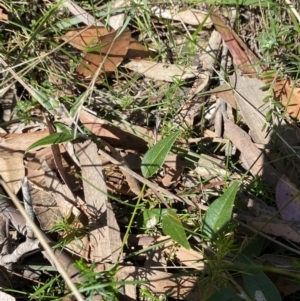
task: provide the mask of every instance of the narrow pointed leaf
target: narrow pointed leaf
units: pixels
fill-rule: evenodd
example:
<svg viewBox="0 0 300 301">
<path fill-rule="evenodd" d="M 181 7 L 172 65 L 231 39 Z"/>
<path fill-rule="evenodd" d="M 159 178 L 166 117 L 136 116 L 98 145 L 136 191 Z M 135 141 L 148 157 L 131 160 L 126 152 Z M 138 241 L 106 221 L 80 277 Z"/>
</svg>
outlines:
<svg viewBox="0 0 300 301">
<path fill-rule="evenodd" d="M 37 141 L 31 145 L 26 149 L 26 153 L 37 147 L 42 147 L 50 145 L 57 144 L 65 142 L 71 141 L 78 137 L 74 137 L 74 133 L 54 133 Z"/>
<path fill-rule="evenodd" d="M 174 143 L 176 139 L 179 135 L 181 131 L 177 131 L 177 132 L 163 139 L 156 144 L 150 149 L 147 151 L 142 161 L 141 169 L 143 176 L 147 178 L 152 176 L 162 165 L 164 163 L 165 159 Z"/>
<path fill-rule="evenodd" d="M 211 240 L 215 238 L 219 231 L 224 231 L 227 225 L 231 218 L 233 207 L 234 202 L 239 185 L 238 183 L 234 183 L 233 185 L 226 190 L 224 194 L 214 201 L 210 206 L 205 215 L 203 227 L 203 233 L 207 238 Z"/>
<path fill-rule="evenodd" d="M 168 214 L 163 217 L 162 222 L 162 228 L 165 234 L 170 236 L 173 240 L 177 242 L 182 246 L 187 249 L 191 249 L 183 226 L 180 219 L 177 215 L 173 210 L 168 209 L 167 213 Z"/>
</svg>

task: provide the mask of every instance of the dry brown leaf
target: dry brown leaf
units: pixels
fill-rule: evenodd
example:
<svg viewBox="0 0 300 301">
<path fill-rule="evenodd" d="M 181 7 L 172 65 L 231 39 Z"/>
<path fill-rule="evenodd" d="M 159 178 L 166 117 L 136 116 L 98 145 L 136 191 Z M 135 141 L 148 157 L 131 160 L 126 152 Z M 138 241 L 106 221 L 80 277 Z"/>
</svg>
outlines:
<svg viewBox="0 0 300 301">
<path fill-rule="evenodd" d="M 203 255 L 199 252 L 196 251 L 192 249 L 187 249 L 179 245 L 179 246 L 174 245 L 173 241 L 169 241 L 164 244 L 164 245 L 162 249 L 165 253 L 172 257 L 172 255 L 183 265 L 189 268 L 192 268 L 200 270 L 204 270 L 205 266 L 203 259 Z M 158 242 L 167 239 L 168 237 L 161 236 L 161 237 L 154 242 Z"/>
<path fill-rule="evenodd" d="M 242 76 L 242 72 L 238 70 L 230 77 L 231 85 L 235 94 L 235 98 L 239 108 L 244 121 L 250 129 L 250 135 L 255 143 L 263 144 L 267 144 L 269 141 L 272 133 L 266 125 L 266 115 L 270 107 L 270 103 L 263 100 L 267 97 L 267 93 L 261 89 L 265 84 L 264 82 L 258 79 L 245 76 Z"/>
<path fill-rule="evenodd" d="M 43 170 L 40 162 L 36 160 L 33 160 L 26 162 L 27 176 L 28 180 L 29 180 L 33 183 L 39 187 L 44 187 L 45 185 L 45 183 L 44 170 Z"/>
<path fill-rule="evenodd" d="M 234 93 L 231 87 L 226 83 L 222 85 L 215 88 L 211 91 L 213 96 L 214 96 L 221 99 L 231 106 L 232 108 L 237 109 L 238 109 L 237 106 L 236 101 L 234 97 Z"/>
<path fill-rule="evenodd" d="M 155 7 L 151 9 L 153 13 L 157 15 L 161 18 L 169 19 L 174 20 L 180 21 L 190 25 L 197 26 L 202 23 L 204 27 L 209 28 L 213 25 L 211 21 L 209 15 L 207 18 L 207 13 L 202 12 L 198 10 L 192 9 L 182 10 L 178 11 L 176 10 L 162 9 L 159 7 Z"/>
<path fill-rule="evenodd" d="M 86 141 L 76 145 L 77 153 L 81 166 L 85 199 L 91 219 L 90 224 L 91 260 L 97 262 L 117 262 L 122 242 L 121 242 L 119 226 L 116 221 L 112 207 L 108 200 L 106 184 L 102 168 L 102 163 L 98 154 L 97 147 L 92 141 Z"/>
<path fill-rule="evenodd" d="M 192 249 L 187 249 L 181 246 L 180 245 L 176 252 L 176 257 L 183 265 L 187 267 L 196 269 L 200 270 L 204 270 L 205 266 L 203 259 L 203 257 L 201 253 L 196 251 Z"/>
<path fill-rule="evenodd" d="M 133 38 L 131 38 L 130 43 L 128 47 L 128 52 L 127 50 L 126 57 L 128 59 L 135 59 L 139 58 L 140 59 L 145 59 L 154 57 L 156 55 L 151 51 L 146 49 L 143 45 Z"/>
<path fill-rule="evenodd" d="M 244 73 L 249 74 L 256 74 L 258 70 L 255 69 L 254 64 L 259 62 L 258 58 L 254 55 L 248 47 L 238 36 L 233 30 L 230 26 L 225 23 L 221 14 L 215 13 L 210 15 L 211 19 L 215 26 L 216 30 L 220 33 L 228 48 L 233 58 L 234 64 L 237 67 Z"/>
<path fill-rule="evenodd" d="M 260 230 L 262 229 L 262 232 L 270 234 L 275 236 L 279 236 L 292 241 L 298 243 L 300 242 L 300 229 L 295 228 L 288 224 L 283 222 L 272 222 L 274 221 L 269 222 L 249 221 L 247 221 L 247 224 L 251 227 L 255 229 Z"/>
<path fill-rule="evenodd" d="M 181 174 L 183 169 L 181 170 L 177 169 L 177 170 L 172 169 L 168 167 L 164 167 L 164 175 L 162 179 L 161 178 L 161 182 L 164 187 L 168 187 L 176 182 L 179 178 Z"/>
<path fill-rule="evenodd" d="M 11 190 L 16 194 L 17 194 L 21 186 L 21 179 L 23 179 L 25 175 L 25 168 L 23 162 L 23 154 L 14 152 L 10 153 L 1 151 L 3 152 L 0 152 L 0 173 L 4 180 L 8 185 Z"/>
<path fill-rule="evenodd" d="M 161 80 L 169 82 L 173 82 L 175 77 L 183 80 L 196 77 L 197 72 L 195 69 L 188 67 L 182 67 L 174 65 L 154 62 L 149 61 L 145 60 L 133 60 L 123 66 L 127 68 L 138 73 L 142 74 L 146 77 L 156 80 Z"/>
<path fill-rule="evenodd" d="M 203 260 L 204 259 L 202 254 L 192 249 L 187 249 L 179 245 L 174 248 L 174 244 L 171 240 L 164 245 L 165 249 L 165 252 L 167 252 L 171 255 L 173 253 L 179 261 L 182 264 L 190 268 L 198 269 L 199 270 L 203 270 L 205 266 Z M 167 239 L 168 237 L 161 236 L 157 241 L 161 241 Z"/>
<path fill-rule="evenodd" d="M 116 35 L 116 31 L 110 32 L 105 28 L 103 27 L 89 27 L 91 28 L 81 29 L 69 31 L 64 35 L 60 37 L 59 38 L 67 42 L 75 48 L 79 50 L 84 51 L 89 47 L 90 48 L 99 45 L 103 44 L 104 39 L 102 38 L 106 36 L 107 40 L 112 41 Z M 105 40 L 106 44 L 109 41 Z"/>
<path fill-rule="evenodd" d="M 130 39 L 131 33 L 129 30 L 125 30 L 123 33 L 116 38 L 116 33 L 105 36 L 101 40 L 102 45 L 106 45 L 100 49 L 99 52 L 90 52 L 85 55 L 81 64 L 77 67 L 76 72 L 85 79 L 91 78 L 96 72 L 101 64 L 103 64 L 101 68 L 103 72 L 110 72 L 114 71 L 123 60 L 128 50 Z"/>
<path fill-rule="evenodd" d="M 3 13 L 3 9 L 1 7 L 0 9 L 0 20 L 4 21 L 8 21 L 8 15 Z"/>
<path fill-rule="evenodd" d="M 15 133 L 7 134 L 0 134 L 0 150 L 3 151 L 25 151 L 30 145 L 43 138 L 49 135 L 48 129 L 43 131 L 25 133 L 19 134 L 21 133 L 13 134 Z M 33 152 L 37 150 L 38 148 L 33 151 Z"/>
<path fill-rule="evenodd" d="M 291 115 L 293 118 L 300 119 L 300 87 L 296 87 L 294 82 L 290 79 L 289 78 L 284 80 L 278 81 L 276 81 L 274 85 L 274 92 L 277 100 L 281 101 L 282 105 L 286 107 L 287 113 Z"/>
<path fill-rule="evenodd" d="M 66 41 L 74 47 L 82 51 L 88 51 L 80 64 L 76 69 L 76 73 L 84 79 L 92 78 L 102 63 L 102 72 L 110 72 L 114 71 L 120 63 L 121 63 L 127 52 L 131 37 L 131 33 L 128 28 L 118 35 L 118 31 L 108 32 L 105 28 L 97 27 L 91 27 L 93 28 L 88 28 L 82 32 L 82 30 L 76 30 L 68 32 L 60 38 Z M 91 53 L 87 50 L 92 49 Z"/>
<path fill-rule="evenodd" d="M 133 176 L 126 172 L 127 171 L 122 170 L 122 172 L 126 179 L 131 191 L 136 195 L 139 196 L 141 192 L 141 188 L 139 183 Z M 125 166 L 128 167 L 129 167 L 127 162 L 125 158 L 121 156 L 121 154 L 111 146 L 109 145 L 107 145 L 109 148 L 111 152 L 113 157 Z"/>
<path fill-rule="evenodd" d="M 276 170 L 268 163 L 266 158 L 263 152 L 255 146 L 255 145 L 251 140 L 250 136 L 245 132 L 238 126 L 228 119 L 224 119 L 225 129 L 225 136 L 229 138 L 234 145 L 238 148 L 242 155 L 242 159 L 246 167 L 250 169 L 252 175 L 257 175 L 261 177 L 270 187 L 275 188 L 278 180 L 280 176 Z"/>
<path fill-rule="evenodd" d="M 105 141 L 114 147 L 125 149 L 132 149 L 138 152 L 144 152 L 148 150 L 147 142 L 138 136 L 142 134 L 146 135 L 150 133 L 144 129 L 140 127 L 135 127 L 138 129 L 135 133 L 131 127 L 120 124 L 120 128 L 114 126 L 87 112 L 82 110 L 80 114 L 80 121 L 95 135 L 101 137 Z"/>
</svg>

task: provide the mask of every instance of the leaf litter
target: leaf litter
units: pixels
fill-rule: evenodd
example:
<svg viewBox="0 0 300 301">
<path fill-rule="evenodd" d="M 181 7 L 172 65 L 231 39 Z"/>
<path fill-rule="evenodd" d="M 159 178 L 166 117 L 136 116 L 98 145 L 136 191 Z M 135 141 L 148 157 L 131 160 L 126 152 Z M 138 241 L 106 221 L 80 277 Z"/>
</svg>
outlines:
<svg viewBox="0 0 300 301">
<path fill-rule="evenodd" d="M 56 230 L 56 236 L 43 234 L 44 239 L 52 245 L 57 237 L 61 247 L 53 250 L 65 270 L 72 266 L 68 273 L 74 283 L 83 283 L 88 279 L 74 263 L 80 258 L 100 273 L 115 267 L 115 279 L 132 283 L 116 284 L 126 297 L 136 299 L 144 293 L 184 300 L 197 300 L 214 295 L 224 279 L 207 288 L 204 284 L 212 260 L 218 260 L 217 254 L 221 249 L 217 241 L 231 236 L 234 242 L 252 240 L 249 228 L 271 242 L 284 239 L 287 244 L 300 242 L 298 221 L 299 215 L 298 193 L 299 177 L 298 144 L 299 90 L 294 79 L 263 65 L 258 58 L 260 54 L 225 21 L 225 12 L 217 9 L 213 13 L 199 4 L 196 9 L 184 7 L 166 8 L 148 5 L 155 36 L 138 28 L 140 12 L 136 15 L 136 24 L 117 9 L 126 5 L 126 1 L 115 1 L 116 14 L 107 20 L 113 30 L 108 29 L 84 8 L 68 0 L 64 5 L 67 18 L 73 13 L 78 23 L 67 25 L 53 40 L 64 45 L 42 54 L 51 60 L 51 77 L 45 72 L 43 80 L 52 84 L 46 88 L 28 80 L 22 67 L 8 68 L 7 62 L 2 59 L 2 75 L 11 79 L 1 88 L 3 120 L 22 124 L 28 112 L 29 127 L 20 126 L 17 134 L 12 125 L 4 124 L 0 142 L 1 153 L 0 160 L 1 176 L 15 195 L 19 193 L 22 178 L 27 174 L 33 211 L 41 229 L 46 232 Z M 15 250 L 5 245 L 1 254 L 0 262 L 10 274 L 14 269 L 13 263 L 26 259 L 31 253 L 40 251 L 39 241 L 28 234 L 32 232 L 22 215 L 5 198 L 1 198 L 1 229 L 6 229 L 8 221 L 25 239 L 24 244 L 15 242 Z M 24 111 L 19 121 L 13 104 L 13 93 L 2 93 L 15 86 L 16 81 L 22 88 L 17 92 L 17 107 L 35 98 L 38 103 L 35 110 Z M 298 290 L 272 281 L 262 272 L 256 274 L 270 286 L 270 294 L 280 299 L 278 291 L 285 295 Z M 266 293 L 252 277 L 244 277 L 241 288 L 251 296 Z M 253 193 L 253 187 L 258 183 L 271 191 L 273 202 L 266 204 L 259 189 Z M 73 98 L 81 99 L 85 92 L 88 98 L 78 102 L 78 120 L 70 115 Z M 221 49 L 227 47 L 233 62 L 220 66 Z M 53 52 L 68 53 L 65 66 L 56 61 Z M 140 223 L 144 212 L 157 212 L 151 223 Z M 233 249 L 224 255 L 224 261 L 235 256 Z M 58 271 L 60 269 L 44 250 L 44 255 Z M 46 69 L 37 63 L 31 67 L 41 72 Z M 148 174 L 144 174 L 146 165 L 156 167 Z M 72 93 L 67 92 L 67 83 L 72 78 Z M 0 238 L 4 241 L 11 235 L 3 231 Z M 251 265 L 253 261 L 240 256 L 244 263 Z M 81 130 L 80 135 L 74 135 L 74 125 Z M 226 78 L 221 78 L 222 68 L 229 74 Z M 242 191 L 247 196 L 236 195 L 237 190 Z M 95 290 L 94 295 L 98 297 L 102 294 Z M 49 100 L 49 93 L 57 96 Z M 169 31 L 170 26 L 177 29 L 173 32 Z M 158 43 L 164 46 L 163 51 L 158 47 Z"/>
</svg>

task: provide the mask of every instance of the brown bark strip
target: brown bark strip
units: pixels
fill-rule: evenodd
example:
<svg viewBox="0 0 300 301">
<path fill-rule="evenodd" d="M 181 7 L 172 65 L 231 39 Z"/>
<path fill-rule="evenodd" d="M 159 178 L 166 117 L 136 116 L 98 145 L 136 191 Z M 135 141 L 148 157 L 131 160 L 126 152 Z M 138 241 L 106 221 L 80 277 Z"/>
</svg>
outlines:
<svg viewBox="0 0 300 301">
<path fill-rule="evenodd" d="M 119 227 L 115 218 L 111 205 L 108 200 L 107 189 L 102 167 L 102 162 L 98 154 L 98 150 L 96 144 L 91 141 L 86 141 L 83 143 L 76 145 L 78 156 L 81 166 L 85 199 L 91 219 L 90 224 L 90 230 L 91 234 L 90 238 L 91 242 L 91 260 L 98 262 L 116 262 L 118 259 L 119 253 L 121 246 L 121 241 Z"/>
</svg>

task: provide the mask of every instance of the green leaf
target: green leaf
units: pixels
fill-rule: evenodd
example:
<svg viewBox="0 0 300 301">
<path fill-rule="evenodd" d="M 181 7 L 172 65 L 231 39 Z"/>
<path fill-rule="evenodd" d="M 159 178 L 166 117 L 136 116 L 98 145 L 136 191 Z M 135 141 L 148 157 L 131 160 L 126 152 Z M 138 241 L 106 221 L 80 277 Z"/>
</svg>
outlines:
<svg viewBox="0 0 300 301">
<path fill-rule="evenodd" d="M 233 207 L 234 202 L 239 185 L 238 183 L 235 183 L 225 191 L 225 193 L 213 202 L 208 209 L 205 215 L 203 226 L 203 233 L 207 238 L 211 240 L 215 239 L 217 234 L 221 231 L 225 231 L 227 225 L 231 218 Z"/>
<path fill-rule="evenodd" d="M 78 138 L 78 136 L 74 137 L 74 133 L 54 133 L 37 141 L 28 147 L 25 152 L 26 153 L 30 151 L 35 148 L 39 147 L 43 147 L 48 145 L 57 144 L 74 140 L 76 138 Z"/>
<path fill-rule="evenodd" d="M 70 114 L 73 118 L 74 117 L 79 113 L 82 108 L 82 106 L 85 100 L 87 99 L 88 95 L 88 90 L 87 90 L 84 92 L 75 99 L 75 101 L 72 106 L 70 110 Z"/>
<path fill-rule="evenodd" d="M 59 130 L 59 132 L 68 133 L 72 133 L 72 132 L 71 128 L 64 123 L 62 122 L 54 121 L 53 124 L 55 127 L 55 128 Z"/>
<path fill-rule="evenodd" d="M 162 221 L 162 228 L 165 234 L 170 236 L 173 240 L 177 242 L 182 246 L 187 249 L 191 249 L 183 226 L 180 219 L 174 211 L 168 208 L 167 213 L 163 218 Z"/>
<path fill-rule="evenodd" d="M 36 89 L 32 88 L 33 92 L 33 96 L 47 111 L 53 115 L 57 114 L 56 113 L 57 103 L 52 99 L 48 96 L 42 92 Z"/>
<path fill-rule="evenodd" d="M 249 271 L 248 267 L 242 275 L 244 283 L 246 290 L 251 298 L 251 300 L 257 301 L 262 300 L 283 301 L 276 287 L 272 282 L 262 271 L 258 270 Z M 239 254 L 238 258 L 240 263 L 244 265 L 249 265 L 253 266 L 253 264 L 245 255 Z"/>
<path fill-rule="evenodd" d="M 147 228 L 148 229 L 152 228 L 160 222 L 161 222 L 163 215 L 164 217 L 167 213 L 167 209 L 156 208 L 148 210 L 149 209 L 147 209 L 143 211 L 143 227 Z"/>
<path fill-rule="evenodd" d="M 207 301 L 239 301 L 240 299 L 237 295 L 235 291 L 231 288 L 222 288 L 216 292 L 211 296 L 209 298 Z"/>
<path fill-rule="evenodd" d="M 141 169 L 143 176 L 147 178 L 153 175 L 162 165 L 163 164 L 166 157 L 174 143 L 176 139 L 179 135 L 181 131 L 177 131 L 177 132 L 163 139 L 157 143 L 150 149 L 147 151 L 142 161 Z"/>
</svg>

